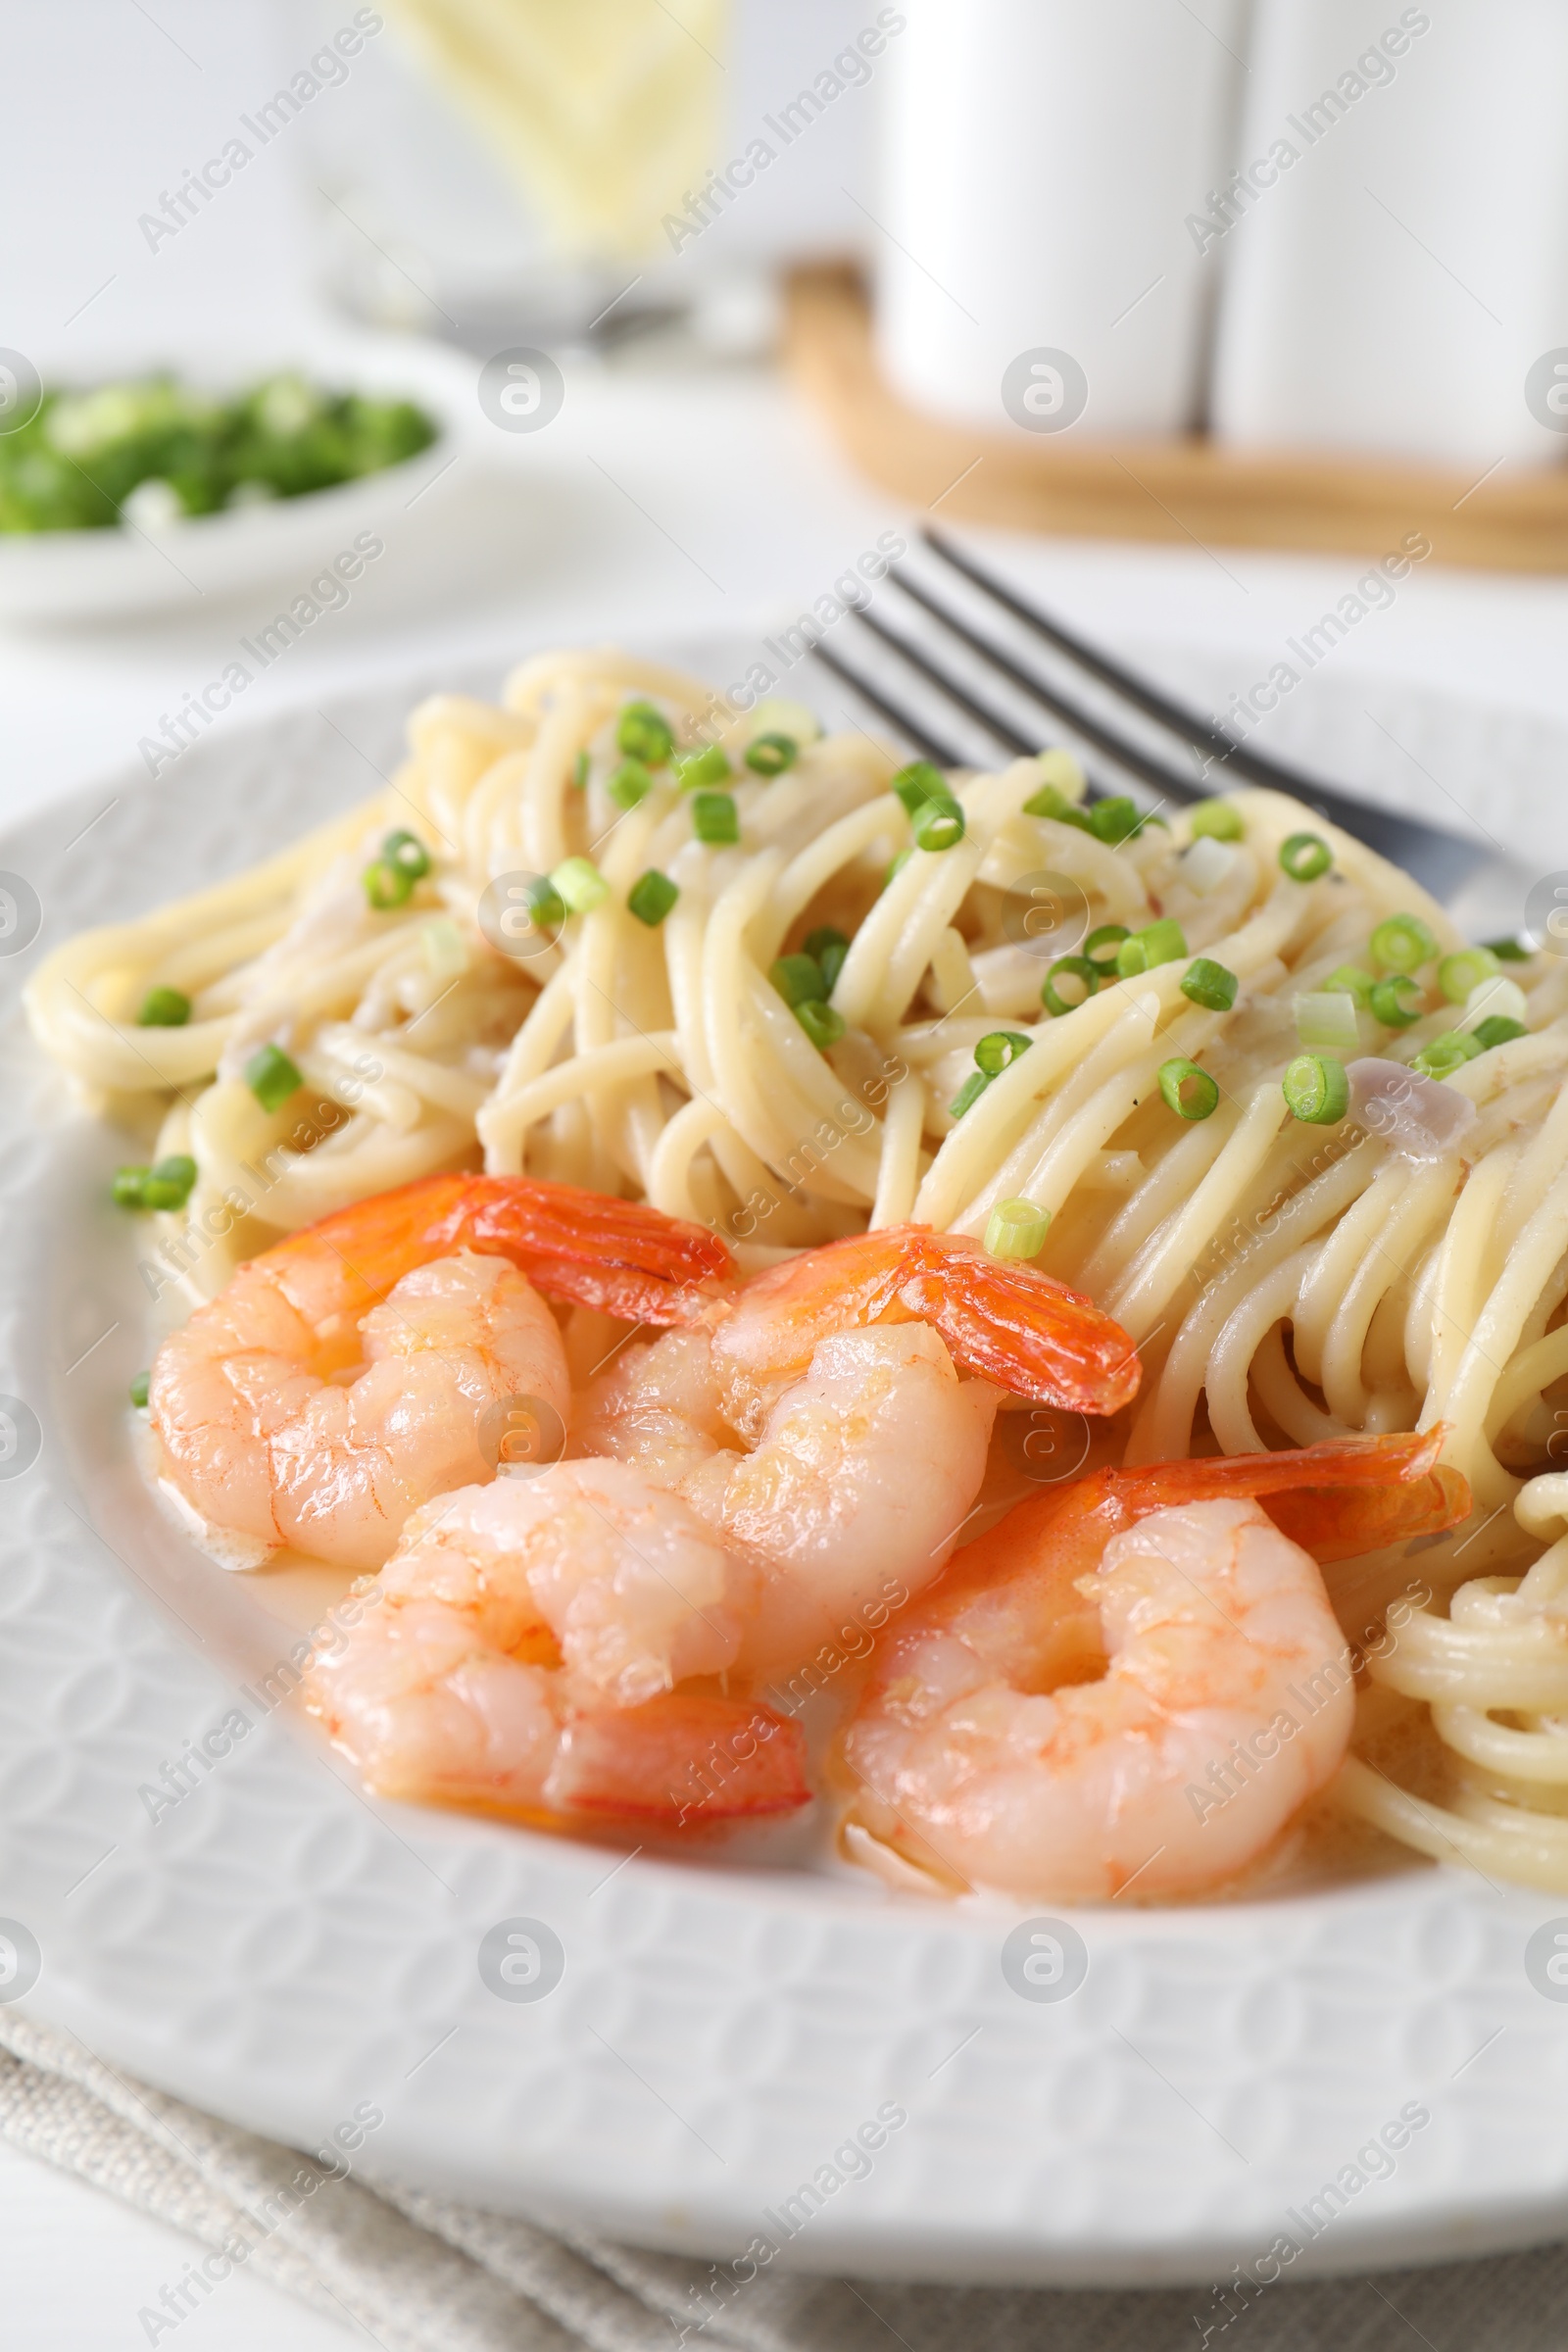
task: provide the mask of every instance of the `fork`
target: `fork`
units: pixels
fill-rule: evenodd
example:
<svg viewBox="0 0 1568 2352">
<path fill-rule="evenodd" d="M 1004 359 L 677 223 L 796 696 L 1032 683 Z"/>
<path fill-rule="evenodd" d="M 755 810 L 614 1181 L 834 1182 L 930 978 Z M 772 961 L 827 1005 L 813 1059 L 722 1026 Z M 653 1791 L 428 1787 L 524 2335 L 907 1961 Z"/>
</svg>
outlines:
<svg viewBox="0 0 1568 2352">
<path fill-rule="evenodd" d="M 925 577 L 900 559 L 885 575 L 900 600 L 897 627 L 879 612 L 857 606 L 846 616 L 860 634 L 854 646 L 872 665 L 817 641 L 810 656 L 901 735 L 919 756 L 947 768 L 969 764 L 950 728 L 955 715 L 981 730 L 1012 757 L 1033 754 L 1043 742 L 998 700 L 998 684 L 1050 718 L 1093 757 L 1088 798 L 1107 797 L 1096 769 L 1106 760 L 1155 794 L 1155 807 L 1206 800 L 1235 779 L 1288 793 L 1411 875 L 1441 902 L 1452 905 L 1463 892 L 1466 915 L 1517 922 L 1527 881 L 1522 870 L 1472 839 L 1365 801 L 1252 749 L 1224 727 L 1201 717 L 1050 615 L 939 531 L 922 527 L 917 539 L 941 568 Z M 1150 721 L 1156 743 L 1139 742 L 1118 721 L 1086 704 L 1077 680 L 1065 684 L 1042 665 L 1041 649 L 1106 691 L 1109 702 Z M 1195 760 L 1196 774 L 1185 770 L 1157 737 L 1173 738 Z M 999 640 L 1009 625 L 1019 653 Z"/>
</svg>

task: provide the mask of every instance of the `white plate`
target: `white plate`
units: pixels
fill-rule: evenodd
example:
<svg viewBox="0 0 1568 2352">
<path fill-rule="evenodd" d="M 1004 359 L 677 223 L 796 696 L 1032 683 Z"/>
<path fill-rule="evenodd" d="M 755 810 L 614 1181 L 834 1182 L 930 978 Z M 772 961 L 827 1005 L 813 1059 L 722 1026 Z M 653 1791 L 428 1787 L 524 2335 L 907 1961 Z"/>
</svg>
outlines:
<svg viewBox="0 0 1568 2352">
<path fill-rule="evenodd" d="M 1420 1864 L 1384 1879 L 1177 1912 L 1080 1911 L 1088 1977 L 1067 1999 L 1022 1998 L 1001 1965 L 1019 1913 L 894 1897 L 863 1879 L 619 1853 L 430 1810 L 366 1801 L 286 1708 L 264 1713 L 251 1692 L 291 1642 L 249 1581 L 216 1573 L 148 1505 L 130 1462 L 123 1395 L 146 1350 L 133 1230 L 107 1202 L 106 1179 L 124 1143 L 78 1112 L 21 1031 L 16 987 L 46 945 L 83 924 L 126 917 L 254 858 L 362 791 L 360 748 L 387 766 L 405 710 L 384 695 L 334 707 L 339 735 L 313 713 L 201 743 L 156 785 L 127 774 L 99 823 L 107 783 L 0 841 L 0 866 L 26 877 L 45 909 L 41 940 L 0 966 L 7 993 L 0 1147 L 7 1246 L 0 1283 L 0 1387 L 36 1413 L 42 1451 L 0 1487 L 0 1910 L 35 1936 L 43 1968 L 26 2003 L 124 2068 L 247 2126 L 313 2148 L 367 2100 L 385 2111 L 359 2163 L 504 2210 L 580 2221 L 654 2245 L 736 2260 L 761 2234 L 802 2267 L 968 2280 L 1095 2284 L 1217 2280 L 1290 2233 L 1305 2246 L 1290 2275 L 1480 2252 L 1548 2237 L 1568 2227 L 1568 2012 L 1531 1987 L 1524 1942 L 1562 1903 Z M 564 1976 L 544 1999 L 511 2002 L 480 1981 L 481 1939 L 513 1919 L 543 1921 L 564 1947 Z M 1378 713 L 1412 742 L 1437 732 L 1505 794 L 1486 714 L 1388 690 Z M 155 1825 L 137 1791 L 237 1703 L 253 1728 Z M 1411 2103 L 1429 2116 L 1393 2160 L 1356 2156 Z M 906 2118 L 864 2162 L 850 2143 L 890 2105 Z"/>
<path fill-rule="evenodd" d="M 415 399 L 438 427 L 436 440 L 410 460 L 341 485 L 233 512 L 179 519 L 157 532 L 128 527 L 0 535 L 0 616 L 46 621 L 104 616 L 188 604 L 266 581 L 316 572 L 359 534 L 397 519 L 424 486 L 435 482 L 478 423 L 477 362 L 420 338 L 325 328 L 312 331 L 299 348 L 194 345 L 83 371 L 84 385 L 170 368 L 183 380 L 225 394 L 289 366 L 328 387 Z"/>
</svg>

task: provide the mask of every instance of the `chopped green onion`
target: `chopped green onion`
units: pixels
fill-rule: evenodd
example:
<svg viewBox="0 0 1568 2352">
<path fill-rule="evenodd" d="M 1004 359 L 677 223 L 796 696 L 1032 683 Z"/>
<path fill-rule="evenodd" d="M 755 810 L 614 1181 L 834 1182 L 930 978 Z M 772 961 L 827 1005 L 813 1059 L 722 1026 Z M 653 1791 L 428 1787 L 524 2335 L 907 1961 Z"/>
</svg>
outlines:
<svg viewBox="0 0 1568 2352">
<path fill-rule="evenodd" d="M 793 1009 L 808 1002 L 824 1003 L 828 993 L 820 967 L 813 956 L 801 953 L 780 956 L 770 967 L 769 978 L 776 991 Z"/>
<path fill-rule="evenodd" d="M 1143 820 L 1136 804 L 1129 796 L 1106 797 L 1092 805 L 1088 811 L 1090 827 L 1096 838 L 1109 846 L 1117 846 L 1135 834 Z"/>
<path fill-rule="evenodd" d="M 805 954 L 815 958 L 821 970 L 826 994 L 830 997 L 849 952 L 850 942 L 843 933 L 828 925 L 812 930 L 804 943 Z"/>
<path fill-rule="evenodd" d="M 799 755 L 799 746 L 792 736 L 780 732 L 771 731 L 757 735 L 749 745 L 744 756 L 746 763 L 755 772 L 765 777 L 774 777 L 794 764 Z"/>
<path fill-rule="evenodd" d="M 1226 800 L 1215 798 L 1197 803 L 1190 811 L 1190 830 L 1194 838 L 1207 837 L 1226 842 L 1242 840 L 1245 829 L 1241 815 Z"/>
<path fill-rule="evenodd" d="M 1194 959 L 1181 983 L 1181 990 L 1192 1002 L 1209 1010 L 1226 1011 L 1234 1005 L 1239 988 L 1239 980 L 1235 973 L 1215 960 L 1201 956 Z"/>
<path fill-rule="evenodd" d="M 736 845 L 740 838 L 739 818 L 735 800 L 731 794 L 705 790 L 693 794 L 691 805 L 694 836 L 700 841 L 710 846 Z"/>
<path fill-rule="evenodd" d="M 1102 977 L 1115 977 L 1118 952 L 1121 944 L 1131 936 L 1126 926 L 1109 923 L 1099 926 L 1090 932 L 1082 947 L 1085 957 L 1094 964 Z"/>
<path fill-rule="evenodd" d="M 1088 812 L 1080 808 L 1055 786 L 1048 783 L 1023 804 L 1023 813 L 1071 825 L 1093 835 L 1095 828 Z"/>
<path fill-rule="evenodd" d="M 944 852 L 957 845 L 964 838 L 965 824 L 963 810 L 956 800 L 930 798 L 913 813 L 912 826 L 917 846 L 930 853 Z"/>
<path fill-rule="evenodd" d="M 1353 999 L 1347 992 L 1325 991 L 1297 994 L 1294 1000 L 1295 1024 L 1300 1045 L 1306 1050 L 1354 1054 L 1359 1045 L 1358 1012 Z"/>
<path fill-rule="evenodd" d="M 990 1255 L 1005 1259 L 1031 1259 L 1037 1255 L 1044 1245 L 1052 1219 L 1050 1211 L 1020 1197 L 998 1203 L 989 1216 L 983 1246 Z"/>
<path fill-rule="evenodd" d="M 1282 1082 L 1286 1104 L 1296 1119 L 1312 1124 L 1336 1124 L 1345 1117 L 1348 1104 L 1348 1081 L 1343 1063 L 1316 1055 L 1302 1055 L 1291 1060 L 1284 1073 Z"/>
<path fill-rule="evenodd" d="M 1229 877 L 1235 858 L 1234 847 L 1210 836 L 1200 836 L 1182 851 L 1181 879 L 1199 896 L 1207 898 Z"/>
<path fill-rule="evenodd" d="M 1372 932 L 1369 947 L 1374 961 L 1385 970 L 1411 975 L 1439 954 L 1439 943 L 1424 922 L 1407 912 L 1387 917 Z"/>
<path fill-rule="evenodd" d="M 1161 1064 L 1157 1074 L 1160 1093 L 1168 1107 L 1183 1119 L 1194 1121 L 1205 1119 L 1212 1114 L 1219 1101 L 1219 1089 L 1213 1077 L 1186 1056 L 1175 1056 Z"/>
<path fill-rule="evenodd" d="M 264 1110 L 273 1112 L 304 1084 L 303 1075 L 288 1054 L 274 1044 L 269 1043 L 252 1054 L 244 1065 L 244 1081 Z"/>
<path fill-rule="evenodd" d="M 1327 843 L 1315 833 L 1299 832 L 1287 838 L 1280 847 L 1278 860 L 1283 871 L 1292 878 L 1300 881 L 1314 880 L 1328 871 L 1332 863 L 1332 853 Z"/>
<path fill-rule="evenodd" d="M 884 874 L 881 889 L 885 891 L 908 862 L 913 854 L 912 847 L 906 847 L 897 853 L 890 862 Z"/>
<path fill-rule="evenodd" d="M 1030 1037 L 1018 1032 L 998 1031 L 989 1033 L 978 1041 L 974 1049 L 974 1057 L 977 1068 L 989 1077 L 995 1076 L 1029 1050 L 1033 1042 Z"/>
<path fill-rule="evenodd" d="M 1447 1031 L 1434 1039 L 1413 1057 L 1411 1067 L 1435 1079 L 1442 1079 L 1451 1074 L 1466 1062 L 1479 1056 L 1487 1050 L 1473 1033 Z"/>
<path fill-rule="evenodd" d="M 129 1386 L 129 1401 L 137 1408 L 146 1408 L 149 1400 L 150 1375 L 149 1371 L 143 1371 L 134 1377 Z"/>
<path fill-rule="evenodd" d="M 1501 938 L 1483 943 L 1500 961 L 1518 961 L 1529 960 L 1533 952 L 1516 938 Z"/>
<path fill-rule="evenodd" d="M 610 886 L 593 862 L 584 856 L 566 858 L 552 873 L 549 882 L 566 910 L 575 914 L 586 913 L 604 902 L 610 895 Z"/>
<path fill-rule="evenodd" d="M 627 758 L 608 778 L 606 787 L 611 798 L 622 808 L 628 811 L 640 804 L 652 788 L 653 776 L 648 766 L 639 759 Z"/>
<path fill-rule="evenodd" d="M 539 933 L 558 933 L 566 920 L 568 909 L 564 900 L 553 881 L 546 877 L 533 876 L 523 883 L 518 894 L 526 906 L 531 927 Z"/>
<path fill-rule="evenodd" d="M 1319 985 L 1326 992 L 1342 992 L 1350 996 L 1359 1008 L 1369 1008 L 1375 984 L 1373 975 L 1355 965 L 1340 965 Z"/>
<path fill-rule="evenodd" d="M 1452 1004 L 1465 1004 L 1473 990 L 1488 980 L 1499 976 L 1499 963 L 1495 956 L 1485 947 L 1472 947 L 1444 956 L 1438 967 L 1438 984 L 1444 996 Z"/>
<path fill-rule="evenodd" d="M 590 762 L 588 751 L 583 748 L 578 750 L 574 758 L 570 774 L 571 785 L 575 789 L 585 788 L 588 779 Z"/>
<path fill-rule="evenodd" d="M 1395 974 L 1376 981 L 1370 991 L 1369 1005 L 1375 1017 L 1386 1026 L 1397 1028 L 1407 1027 L 1420 1018 L 1425 1008 L 1425 993 L 1420 984 L 1406 974 Z"/>
<path fill-rule="evenodd" d="M 1499 1016 L 1522 1022 L 1528 1021 L 1528 1001 L 1522 988 L 1511 979 L 1498 975 L 1480 982 L 1468 995 L 1462 1027 L 1470 1027 L 1482 1017 Z"/>
<path fill-rule="evenodd" d="M 976 1069 L 968 1075 L 958 1093 L 950 1103 L 950 1111 L 955 1120 L 959 1120 L 992 1083 L 991 1077 L 984 1071 Z"/>
<path fill-rule="evenodd" d="M 1123 940 L 1117 952 L 1116 970 L 1120 977 L 1134 976 L 1186 956 L 1189 952 L 1181 925 L 1172 918 L 1163 918 Z"/>
<path fill-rule="evenodd" d="M 628 894 L 627 908 L 632 915 L 650 928 L 657 927 L 663 921 L 678 900 L 679 888 L 671 879 L 657 869 L 649 869 L 639 879 Z"/>
<path fill-rule="evenodd" d="M 172 1154 L 152 1165 L 142 1183 L 142 1205 L 151 1210 L 171 1210 L 184 1206 L 195 1185 L 198 1173 L 196 1161 L 187 1154 Z"/>
<path fill-rule="evenodd" d="M 188 1023 L 192 1008 L 191 1000 L 184 994 L 174 988 L 161 986 L 151 989 L 144 999 L 137 1016 L 137 1026 L 180 1027 Z"/>
<path fill-rule="evenodd" d="M 722 748 L 715 744 L 676 760 L 676 777 L 682 789 L 692 789 L 722 784 L 731 774 L 730 762 Z"/>
<path fill-rule="evenodd" d="M 199 1174 L 195 1160 L 184 1153 L 168 1156 L 151 1166 L 125 1166 L 116 1171 L 111 1192 L 117 1206 L 142 1211 L 177 1209 L 185 1204 Z"/>
<path fill-rule="evenodd" d="M 374 911 L 392 910 L 406 904 L 412 895 L 416 878 L 384 859 L 378 859 L 364 869 L 362 880 L 368 902 Z"/>
<path fill-rule="evenodd" d="M 945 801 L 953 798 L 947 777 L 929 761 L 914 761 L 900 769 L 891 780 L 891 788 L 912 817 L 929 799 Z"/>
<path fill-rule="evenodd" d="M 381 855 L 383 861 L 416 881 L 429 873 L 431 863 L 430 854 L 418 837 L 407 829 L 398 829 L 388 833 L 382 844 Z"/>
<path fill-rule="evenodd" d="M 1098 965 L 1087 956 L 1065 956 L 1054 961 L 1050 968 L 1042 989 L 1042 1002 L 1053 1015 L 1059 1017 L 1074 1009 L 1096 993 L 1102 979 L 1111 977 L 1111 967 Z M 1066 976 L 1081 982 L 1084 995 L 1074 1000 L 1064 999 L 1059 991 L 1058 976 Z"/>
<path fill-rule="evenodd" d="M 650 766 L 663 766 L 669 761 L 674 746 L 673 733 L 666 719 L 655 706 L 644 700 L 634 700 L 623 707 L 617 725 L 615 743 L 622 754 L 641 760 Z"/>
<path fill-rule="evenodd" d="M 1481 1022 L 1471 1034 L 1485 1052 L 1530 1034 L 1525 1024 L 1508 1016 L 1499 1014 L 1491 1016 Z"/>
<path fill-rule="evenodd" d="M 818 1001 L 808 1000 L 795 1006 L 796 1018 L 815 1047 L 824 1052 L 845 1035 L 847 1025 L 842 1015 L 831 1006 Z"/>
</svg>

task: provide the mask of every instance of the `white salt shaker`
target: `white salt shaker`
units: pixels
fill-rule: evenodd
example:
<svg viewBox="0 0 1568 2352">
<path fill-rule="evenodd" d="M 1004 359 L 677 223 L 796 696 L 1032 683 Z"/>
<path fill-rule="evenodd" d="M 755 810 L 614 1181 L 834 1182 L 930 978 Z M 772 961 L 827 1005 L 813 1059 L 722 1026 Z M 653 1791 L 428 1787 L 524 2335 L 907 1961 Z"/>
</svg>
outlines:
<svg viewBox="0 0 1568 2352">
<path fill-rule="evenodd" d="M 884 374 L 912 406 L 966 424 L 1102 437 L 1178 433 L 1198 420 L 1212 267 L 1196 249 L 1184 218 L 1213 184 L 1230 146 L 1245 5 L 1241 0 L 903 0 L 908 25 L 889 45 L 882 174 L 876 216 L 879 354 Z"/>
<path fill-rule="evenodd" d="M 1561 0 L 1256 0 L 1238 168 L 1190 226 L 1195 242 L 1222 258 L 1224 274 L 1214 389 L 1215 436 L 1229 444 L 1362 451 L 1476 468 L 1562 457 L 1568 416 L 1568 13 Z"/>
</svg>

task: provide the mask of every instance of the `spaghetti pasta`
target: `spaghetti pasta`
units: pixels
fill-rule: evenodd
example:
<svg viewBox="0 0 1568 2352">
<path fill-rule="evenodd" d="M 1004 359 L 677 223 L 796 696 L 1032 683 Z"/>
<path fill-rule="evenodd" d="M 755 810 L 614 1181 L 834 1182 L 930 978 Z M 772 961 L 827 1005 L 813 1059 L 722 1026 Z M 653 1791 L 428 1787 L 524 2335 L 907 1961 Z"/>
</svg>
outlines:
<svg viewBox="0 0 1568 2352">
<path fill-rule="evenodd" d="M 1487 957 L 1463 1005 L 1438 983 L 1463 943 L 1441 907 L 1373 853 L 1281 795 L 1245 789 L 1219 840 L 1205 818 L 1102 838 L 1082 806 L 1083 779 L 1066 754 L 946 781 L 958 821 L 922 822 L 920 786 L 858 732 L 826 737 L 798 706 L 740 712 L 696 680 L 616 653 L 559 653 L 524 663 L 495 707 L 438 696 L 412 716 L 409 759 L 386 791 L 264 864 L 142 919 L 68 942 L 28 992 L 41 1044 L 97 1102 L 157 1126 L 157 1153 L 189 1155 L 197 1174 L 188 1200 L 157 1215 L 156 1292 L 210 1298 L 256 1249 L 353 1201 L 433 1171 L 481 1164 L 494 1172 L 561 1178 L 711 1224 L 754 1270 L 838 1236 L 908 1220 L 981 1238 L 998 1203 L 1022 1201 L 1045 1237 L 1035 1263 L 1089 1292 L 1137 1341 L 1145 1368 L 1141 1398 L 1113 1424 L 1127 1463 L 1445 1426 L 1445 1458 L 1471 1482 L 1473 1521 L 1422 1549 L 1429 1600 L 1369 1659 L 1360 1749 L 1337 1784 L 1343 1806 L 1426 1852 L 1568 1889 L 1568 966 L 1522 954 L 1499 983 L 1523 1016 L 1487 1020 Z M 1440 1087 L 1454 1133 L 1422 1149 L 1401 1121 L 1334 1115 L 1337 1063 L 1314 1061 L 1325 998 L 1345 998 L 1334 1022 L 1411 1089 Z M 1370 1006 L 1380 925 L 1432 951 L 1384 1023 Z M 1401 1555 L 1330 1578 L 1346 1611 L 1378 1613 L 1405 1581 Z M 737 839 L 704 838 L 680 763 L 704 750 L 702 791 L 729 799 Z M 671 755 L 627 777 L 628 706 L 657 713 Z M 270 1108 L 246 1074 L 270 1048 L 298 1081 Z M 178 1025 L 141 1024 L 153 991 L 189 1001 Z M 1174 1062 L 1212 1083 L 1178 1099 L 1160 1080 Z M 368 888 L 366 872 L 406 854 L 412 868 Z M 1396 1749 L 1421 1787 L 1401 1787 L 1382 1767 Z M 1304 1063 L 1330 1080 L 1315 1096 L 1292 1079 Z"/>
</svg>

